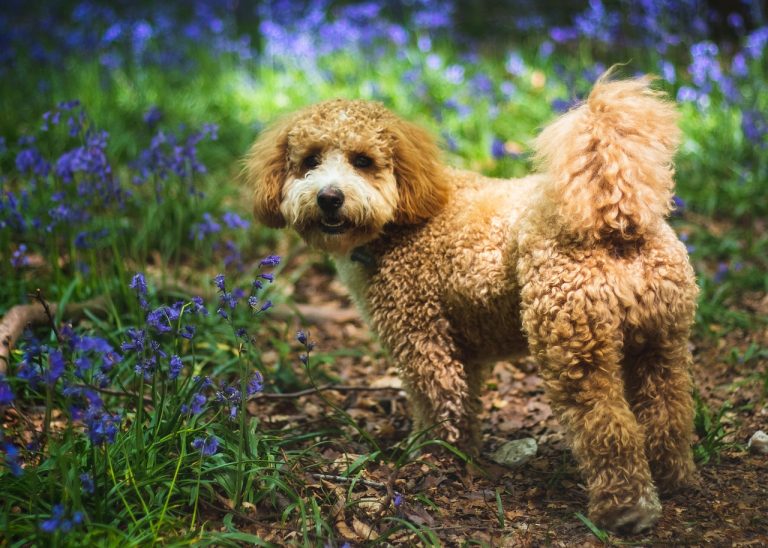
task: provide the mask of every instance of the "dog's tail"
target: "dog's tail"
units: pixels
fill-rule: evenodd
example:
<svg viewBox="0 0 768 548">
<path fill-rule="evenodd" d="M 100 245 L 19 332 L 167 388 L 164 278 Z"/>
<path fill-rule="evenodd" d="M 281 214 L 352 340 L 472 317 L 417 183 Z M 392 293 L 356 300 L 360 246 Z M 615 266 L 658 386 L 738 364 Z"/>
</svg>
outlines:
<svg viewBox="0 0 768 548">
<path fill-rule="evenodd" d="M 673 104 L 665 100 L 660 92 L 650 89 L 651 77 L 642 77 L 630 80 L 608 81 L 607 74 L 598 80 L 586 102 L 562 116 L 546 128 L 535 141 L 536 157 L 540 170 L 548 175 L 544 188 L 545 198 L 554 208 L 558 221 L 570 234 L 584 240 L 638 240 L 670 212 L 674 184 L 672 160 L 680 139 L 680 132 L 677 126 L 678 114 Z"/>
</svg>

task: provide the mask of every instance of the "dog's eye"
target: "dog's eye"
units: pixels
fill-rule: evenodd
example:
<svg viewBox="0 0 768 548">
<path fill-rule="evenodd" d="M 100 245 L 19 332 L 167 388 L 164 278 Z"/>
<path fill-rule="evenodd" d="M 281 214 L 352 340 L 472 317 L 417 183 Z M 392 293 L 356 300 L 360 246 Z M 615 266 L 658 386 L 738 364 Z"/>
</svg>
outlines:
<svg viewBox="0 0 768 548">
<path fill-rule="evenodd" d="M 367 168 L 373 166 L 373 160 L 369 157 L 363 154 L 358 154 L 353 157 L 352 162 L 353 165 L 358 168 Z"/>
<path fill-rule="evenodd" d="M 320 159 L 318 154 L 312 154 L 304 158 L 302 162 L 302 166 L 304 169 L 311 170 L 319 166 L 320 164 Z"/>
</svg>

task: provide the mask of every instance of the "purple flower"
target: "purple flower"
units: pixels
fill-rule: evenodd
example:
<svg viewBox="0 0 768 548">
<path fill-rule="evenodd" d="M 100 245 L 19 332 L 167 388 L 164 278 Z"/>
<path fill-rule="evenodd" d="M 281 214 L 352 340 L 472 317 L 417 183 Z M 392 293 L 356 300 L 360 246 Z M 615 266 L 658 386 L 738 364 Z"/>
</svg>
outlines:
<svg viewBox="0 0 768 548">
<path fill-rule="evenodd" d="M 746 109 L 742 111 L 742 121 L 741 126 L 744 136 L 751 142 L 755 144 L 761 144 L 764 140 L 767 133 L 768 135 L 768 120 L 764 114 L 757 110 Z"/>
<path fill-rule="evenodd" d="M 225 290 L 225 278 L 223 274 L 220 274 L 214 277 L 214 284 L 220 292 L 224 292 Z"/>
<path fill-rule="evenodd" d="M 217 452 L 218 448 L 218 439 L 214 436 L 209 437 L 198 437 L 193 440 L 192 444 L 193 448 L 201 452 L 201 455 L 204 457 L 212 456 Z"/>
<path fill-rule="evenodd" d="M 259 266 L 275 266 L 279 265 L 281 259 L 280 256 L 274 255 L 272 255 L 265 258 L 260 261 Z"/>
<path fill-rule="evenodd" d="M 210 234 L 221 232 L 221 225 L 214 220 L 210 213 L 203 213 L 203 221 L 192 226 L 190 237 L 198 241 L 202 241 Z"/>
<path fill-rule="evenodd" d="M 88 494 L 93 494 L 95 490 L 94 480 L 91 474 L 87 472 L 80 474 L 79 478 L 84 492 Z"/>
<path fill-rule="evenodd" d="M 143 114 L 143 120 L 150 128 L 154 128 L 162 118 L 163 114 L 159 107 L 153 105 L 148 111 Z"/>
<path fill-rule="evenodd" d="M 23 469 L 19 462 L 19 450 L 17 446 L 9 442 L 4 442 L 2 446 L 3 450 L 6 454 L 5 459 L 6 464 L 9 468 L 12 474 L 17 477 L 21 476 L 23 473 Z"/>
<path fill-rule="evenodd" d="M 139 299 L 140 305 L 142 308 L 146 308 L 148 304 L 145 297 L 147 294 L 147 287 L 146 280 L 143 273 L 136 273 L 129 284 L 129 288 L 134 289 Z"/>
<path fill-rule="evenodd" d="M 102 412 L 94 406 L 87 410 L 84 419 L 90 440 L 95 445 L 109 444 L 114 443 L 121 423 L 121 419 L 119 415 L 106 412 Z"/>
<path fill-rule="evenodd" d="M 40 526 L 42 531 L 46 533 L 52 534 L 58 531 L 64 533 L 69 532 L 74 526 L 82 523 L 84 518 L 83 512 L 78 511 L 74 512 L 70 518 L 65 518 L 66 512 L 62 504 L 55 504 L 52 509 L 52 514 L 50 518 L 42 522 Z"/>
<path fill-rule="evenodd" d="M 502 140 L 498 138 L 494 138 L 491 148 L 491 152 L 492 156 L 496 159 L 500 159 L 506 156 L 505 144 Z"/>
<path fill-rule="evenodd" d="M 730 271 L 729 264 L 726 262 L 719 262 L 717 268 L 713 277 L 713 281 L 716 283 L 722 283 L 727 277 Z"/>
<path fill-rule="evenodd" d="M 177 355 L 172 355 L 170 360 L 169 369 L 169 378 L 174 381 L 179 375 L 183 367 L 181 358 Z"/>
<path fill-rule="evenodd" d="M 401 505 L 403 501 L 403 497 L 400 493 L 396 493 L 393 499 L 393 505 L 397 508 Z"/>
<path fill-rule="evenodd" d="M 63 374 L 65 367 L 65 361 L 62 353 L 58 350 L 54 350 L 49 352 L 49 368 L 42 377 L 49 386 L 53 386 Z"/>
<path fill-rule="evenodd" d="M 29 262 L 29 258 L 26 254 L 27 250 L 27 246 L 24 244 L 19 244 L 18 248 L 13 252 L 10 261 L 12 266 L 17 269 L 28 266 Z"/>
<path fill-rule="evenodd" d="M 13 402 L 15 397 L 13 392 L 4 374 L 0 372 L 0 405 L 11 405 Z"/>
<path fill-rule="evenodd" d="M 196 415 L 202 413 L 204 407 L 207 401 L 206 396 L 199 392 L 194 394 L 191 401 L 189 405 L 184 404 L 181 408 L 181 413 L 187 415 L 187 414 Z"/>
<path fill-rule="evenodd" d="M 225 212 L 222 216 L 222 221 L 228 228 L 235 229 L 243 229 L 248 228 L 249 222 L 241 218 L 240 216 L 233 212 Z"/>
<path fill-rule="evenodd" d="M 179 336 L 185 339 L 190 340 L 194 337 L 196 331 L 196 327 L 192 325 L 185 325 L 179 333 L 178 332 Z"/>
<path fill-rule="evenodd" d="M 263 390 L 263 378 L 260 372 L 256 371 L 253 375 L 249 381 L 247 385 L 247 395 L 251 396 Z"/>
</svg>

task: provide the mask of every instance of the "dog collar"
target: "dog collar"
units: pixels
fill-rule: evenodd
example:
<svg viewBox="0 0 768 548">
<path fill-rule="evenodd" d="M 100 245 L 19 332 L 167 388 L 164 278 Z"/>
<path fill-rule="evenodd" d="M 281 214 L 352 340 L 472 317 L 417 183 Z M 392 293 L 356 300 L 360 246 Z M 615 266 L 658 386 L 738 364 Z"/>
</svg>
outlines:
<svg viewBox="0 0 768 548">
<path fill-rule="evenodd" d="M 352 250 L 351 257 L 351 261 L 358 262 L 364 266 L 371 269 L 375 269 L 377 265 L 376 259 L 370 249 L 365 246 L 360 246 Z"/>
</svg>

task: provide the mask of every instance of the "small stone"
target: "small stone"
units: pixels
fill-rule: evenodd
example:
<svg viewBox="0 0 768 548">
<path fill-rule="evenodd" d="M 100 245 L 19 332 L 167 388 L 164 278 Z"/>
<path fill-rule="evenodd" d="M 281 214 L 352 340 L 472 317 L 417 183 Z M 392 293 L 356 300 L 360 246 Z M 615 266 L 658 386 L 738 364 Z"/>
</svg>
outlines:
<svg viewBox="0 0 768 548">
<path fill-rule="evenodd" d="M 537 453 L 538 446 L 536 440 L 532 438 L 525 438 L 517 440 L 509 441 L 500 446 L 497 450 L 489 456 L 494 462 L 511 467 L 517 467 L 521 466 L 533 458 Z"/>
<path fill-rule="evenodd" d="M 749 441 L 747 446 L 753 453 L 768 454 L 768 434 L 761 430 L 757 430 L 752 436 Z"/>
</svg>

